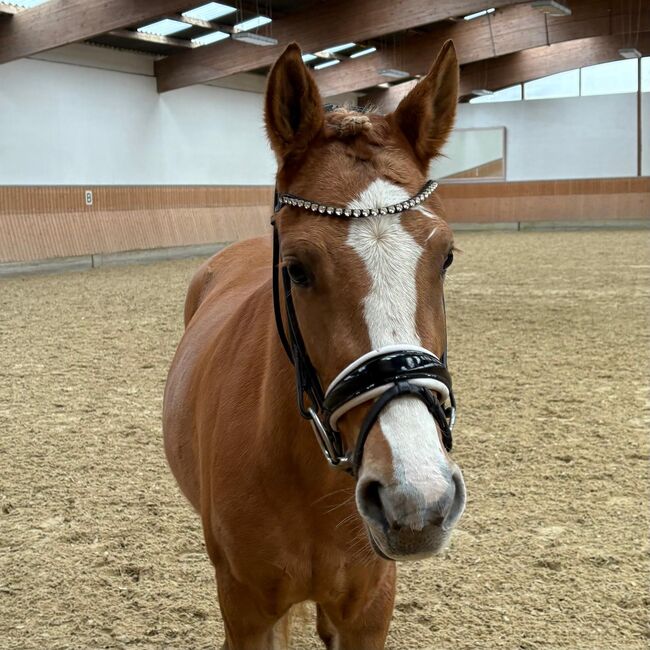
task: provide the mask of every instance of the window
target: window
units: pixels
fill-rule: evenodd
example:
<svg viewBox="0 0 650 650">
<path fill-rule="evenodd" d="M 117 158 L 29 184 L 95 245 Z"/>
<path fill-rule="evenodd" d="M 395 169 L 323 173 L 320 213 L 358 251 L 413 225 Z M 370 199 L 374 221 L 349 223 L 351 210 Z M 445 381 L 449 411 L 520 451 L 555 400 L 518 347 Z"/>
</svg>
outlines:
<svg viewBox="0 0 650 650">
<path fill-rule="evenodd" d="M 499 90 L 489 95 L 478 96 L 470 99 L 470 103 L 482 103 L 499 102 L 516 101 L 522 99 L 522 88 L 520 84 Z"/>
<path fill-rule="evenodd" d="M 194 9 L 184 12 L 182 16 L 208 21 L 215 20 L 229 14 L 236 12 L 236 8 L 215 2 L 210 2 Z"/>
<path fill-rule="evenodd" d="M 598 95 L 622 93 L 637 93 L 637 59 L 622 59 L 588 67 L 582 68 L 582 95 Z"/>
<path fill-rule="evenodd" d="M 525 83 L 523 89 L 525 99 L 559 98 L 566 97 L 574 97 L 580 95 L 580 69 L 575 69 L 568 71 L 555 74 L 531 81 Z"/>
</svg>

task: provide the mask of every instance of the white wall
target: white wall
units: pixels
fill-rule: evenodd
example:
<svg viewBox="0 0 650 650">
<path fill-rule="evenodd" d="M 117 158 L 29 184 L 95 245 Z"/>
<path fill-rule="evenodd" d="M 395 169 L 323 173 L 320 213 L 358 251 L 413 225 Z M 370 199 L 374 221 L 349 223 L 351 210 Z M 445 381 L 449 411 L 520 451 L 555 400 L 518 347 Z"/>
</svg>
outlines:
<svg viewBox="0 0 650 650">
<path fill-rule="evenodd" d="M 276 165 L 262 128 L 262 94 L 203 84 L 159 95 L 156 91 L 151 58 L 84 45 L 74 45 L 0 66 L 0 185 L 97 184 L 272 184 Z M 457 128 L 506 127 L 506 179 L 517 180 L 634 176 L 636 172 L 636 95 L 612 95 L 575 98 L 459 105 Z M 643 147 L 644 173 L 650 176 L 650 93 L 643 93 Z M 261 86 L 256 79 L 227 80 L 253 89 Z"/>
<path fill-rule="evenodd" d="M 511 181 L 528 180 L 635 176 L 637 172 L 636 118 L 636 95 L 621 94 L 598 96 L 494 103 L 460 104 L 456 128 L 496 127 L 506 126 L 506 179 Z M 647 151 L 650 146 L 650 93 L 644 93 L 644 146 L 646 150 L 644 172 L 650 175 L 650 155 Z"/>
<path fill-rule="evenodd" d="M 144 74 L 122 72 L 34 59 L 22 59 L 0 67 L 0 185 L 115 184 L 273 184 L 275 163 L 263 130 L 263 98 L 261 94 L 202 85 L 158 95 L 153 77 Z"/>
</svg>

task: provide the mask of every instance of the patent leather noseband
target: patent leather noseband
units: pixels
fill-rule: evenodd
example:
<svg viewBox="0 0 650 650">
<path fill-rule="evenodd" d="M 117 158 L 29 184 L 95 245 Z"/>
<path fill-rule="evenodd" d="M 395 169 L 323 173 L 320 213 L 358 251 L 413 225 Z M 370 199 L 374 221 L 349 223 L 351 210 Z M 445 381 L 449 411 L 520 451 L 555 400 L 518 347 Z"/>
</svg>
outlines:
<svg viewBox="0 0 650 650">
<path fill-rule="evenodd" d="M 293 301 L 291 282 L 287 268 L 281 265 L 280 241 L 275 216 L 284 206 L 294 207 L 314 213 L 318 216 L 348 219 L 369 218 L 408 211 L 420 205 L 437 187 L 436 181 L 428 181 L 421 191 L 406 201 L 379 208 L 356 210 L 326 205 L 288 194 L 275 193 L 273 224 L 273 295 L 275 319 L 279 337 L 290 361 L 295 369 L 298 408 L 302 416 L 310 422 L 322 451 L 330 464 L 357 476 L 362 462 L 364 446 L 372 428 L 389 402 L 401 396 L 409 395 L 422 401 L 440 428 L 444 445 L 448 452 L 452 450 L 452 431 L 455 420 L 455 400 L 446 361 L 446 350 L 441 359 L 430 351 L 414 345 L 391 345 L 367 353 L 342 370 L 325 392 L 307 352 L 300 330 Z M 344 450 L 341 435 L 337 427 L 339 419 L 354 407 L 373 400 L 361 425 L 354 450 Z M 285 306 L 285 316 L 283 320 L 280 297 L 281 283 Z"/>
</svg>

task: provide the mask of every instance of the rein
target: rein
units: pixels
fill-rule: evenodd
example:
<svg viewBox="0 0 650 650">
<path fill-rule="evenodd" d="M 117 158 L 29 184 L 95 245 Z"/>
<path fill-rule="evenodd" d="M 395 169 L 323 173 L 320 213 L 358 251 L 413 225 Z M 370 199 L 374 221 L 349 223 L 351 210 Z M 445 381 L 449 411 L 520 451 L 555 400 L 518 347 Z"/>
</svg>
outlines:
<svg viewBox="0 0 650 650">
<path fill-rule="evenodd" d="M 447 351 L 440 360 L 432 351 L 414 345 L 396 345 L 386 346 L 363 355 L 339 373 L 327 389 L 323 390 L 318 374 L 310 359 L 301 334 L 293 300 L 291 282 L 287 268 L 281 265 L 280 240 L 275 216 L 285 206 L 300 208 L 326 217 L 345 218 L 361 218 L 400 213 L 417 207 L 435 191 L 438 184 L 430 179 L 418 193 L 406 201 L 376 209 L 352 209 L 330 206 L 292 195 L 275 192 L 273 218 L 273 298 L 276 327 L 283 347 L 295 370 L 297 403 L 301 416 L 310 422 L 322 451 L 330 465 L 357 476 L 360 468 L 365 443 L 373 426 L 389 402 L 403 395 L 411 395 L 422 401 L 440 428 L 445 449 L 451 451 L 456 406 L 450 373 L 447 368 Z M 337 428 L 338 419 L 354 407 L 374 399 L 362 423 L 354 450 L 344 450 L 341 435 Z M 285 320 L 282 315 L 280 295 L 282 289 L 285 305 Z"/>
</svg>

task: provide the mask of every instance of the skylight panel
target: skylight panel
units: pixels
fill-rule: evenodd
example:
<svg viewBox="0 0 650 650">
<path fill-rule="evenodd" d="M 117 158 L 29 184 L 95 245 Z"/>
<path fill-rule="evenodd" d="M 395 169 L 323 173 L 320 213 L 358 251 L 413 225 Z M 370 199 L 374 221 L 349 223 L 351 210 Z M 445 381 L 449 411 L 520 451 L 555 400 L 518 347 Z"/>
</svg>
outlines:
<svg viewBox="0 0 650 650">
<path fill-rule="evenodd" d="M 319 70 L 325 68 L 339 64 L 341 62 L 337 59 L 335 59 L 319 64 L 315 66 L 314 67 L 315 70 Z"/>
<path fill-rule="evenodd" d="M 344 43 L 346 44 L 337 45 L 323 50 L 323 52 L 330 54 L 334 54 L 334 53 L 350 49 L 357 45 L 354 43 Z"/>
<path fill-rule="evenodd" d="M 168 19 L 164 19 L 148 25 L 146 25 L 137 29 L 138 32 L 162 36 L 166 36 L 177 33 L 184 30 L 188 29 L 192 26 L 175 20 Z"/>
<path fill-rule="evenodd" d="M 11 0 L 10 3 L 24 8 L 32 8 L 50 1 L 51 0 Z"/>
<path fill-rule="evenodd" d="M 357 52 L 356 52 L 350 55 L 351 60 L 352 59 L 360 57 L 374 53 L 378 49 L 375 47 L 370 47 Z"/>
<path fill-rule="evenodd" d="M 194 9 L 184 12 L 182 15 L 186 17 L 207 21 L 214 20 L 233 13 L 237 10 L 234 7 L 216 2 L 210 2 Z"/>
<path fill-rule="evenodd" d="M 244 21 L 235 25 L 235 31 L 246 31 L 257 28 L 272 22 L 271 18 L 264 16 L 257 16 L 257 17 Z"/>
<path fill-rule="evenodd" d="M 496 10 L 493 8 L 488 8 L 488 9 L 480 11 L 464 16 L 463 19 L 467 21 L 472 20 L 492 13 Z"/>
<path fill-rule="evenodd" d="M 229 34 L 220 31 L 217 31 L 192 39 L 192 43 L 198 45 L 206 45 L 223 40 L 227 39 L 229 38 Z"/>
</svg>

